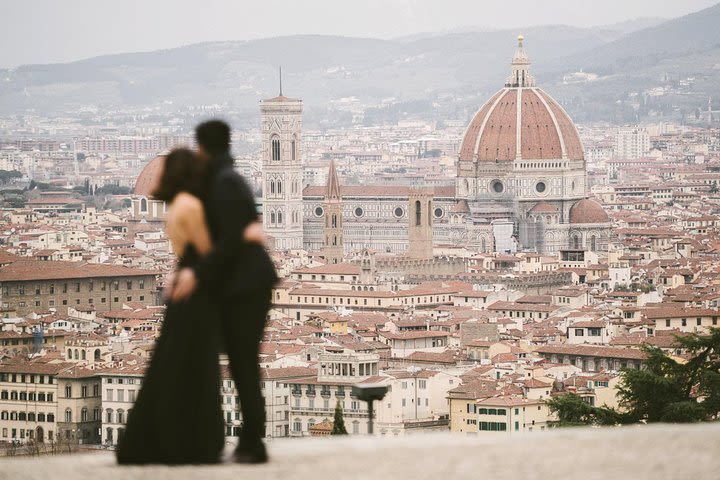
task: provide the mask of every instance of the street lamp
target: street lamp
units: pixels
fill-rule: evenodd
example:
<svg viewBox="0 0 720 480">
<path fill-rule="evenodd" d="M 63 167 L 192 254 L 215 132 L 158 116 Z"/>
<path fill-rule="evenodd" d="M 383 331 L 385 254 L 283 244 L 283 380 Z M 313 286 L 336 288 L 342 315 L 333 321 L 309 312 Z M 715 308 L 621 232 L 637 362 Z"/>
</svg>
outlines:
<svg viewBox="0 0 720 480">
<path fill-rule="evenodd" d="M 386 385 L 376 384 L 361 384 L 352 386 L 352 395 L 359 399 L 368 403 L 368 412 L 369 416 L 368 427 L 368 434 L 373 435 L 373 402 L 377 400 L 382 400 L 389 389 Z"/>
</svg>

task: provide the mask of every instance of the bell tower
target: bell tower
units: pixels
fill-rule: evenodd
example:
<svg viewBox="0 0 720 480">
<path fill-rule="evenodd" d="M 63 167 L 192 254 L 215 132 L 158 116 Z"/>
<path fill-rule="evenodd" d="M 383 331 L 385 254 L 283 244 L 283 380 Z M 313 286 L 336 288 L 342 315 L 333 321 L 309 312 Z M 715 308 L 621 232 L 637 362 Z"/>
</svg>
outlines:
<svg viewBox="0 0 720 480">
<path fill-rule="evenodd" d="M 407 253 L 409 257 L 417 259 L 431 259 L 433 256 L 433 224 L 432 220 L 433 208 L 433 200 L 434 194 L 432 188 L 411 188 L 408 199 L 409 224 L 408 237 L 409 241 Z"/>
<path fill-rule="evenodd" d="M 290 98 L 283 95 L 281 83 L 279 96 L 260 101 L 261 125 L 263 196 L 263 225 L 265 233 L 274 240 L 275 247 L 280 250 L 303 249 L 303 220 L 302 197 L 303 167 L 301 141 L 301 129 L 303 104 L 301 100 Z"/>
<path fill-rule="evenodd" d="M 343 205 L 341 193 L 334 160 L 331 160 L 324 199 L 325 220 L 324 231 L 324 254 L 328 263 L 334 264 L 341 263 L 344 255 L 343 236 Z"/>
</svg>

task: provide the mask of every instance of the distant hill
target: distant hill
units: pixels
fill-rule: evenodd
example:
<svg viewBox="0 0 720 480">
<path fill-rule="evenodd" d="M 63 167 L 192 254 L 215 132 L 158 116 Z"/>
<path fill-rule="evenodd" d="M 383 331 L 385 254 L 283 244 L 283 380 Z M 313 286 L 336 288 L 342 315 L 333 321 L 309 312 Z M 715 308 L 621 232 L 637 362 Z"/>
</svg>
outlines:
<svg viewBox="0 0 720 480">
<path fill-rule="evenodd" d="M 334 99 L 355 96 L 369 106 L 391 96 L 401 102 L 396 115 L 411 113 L 442 119 L 467 116 L 504 83 L 518 33 L 523 33 L 539 84 L 561 100 L 573 116 L 582 119 L 612 119 L 617 93 L 649 86 L 663 74 L 680 74 L 697 69 L 697 64 L 720 65 L 717 48 L 720 43 L 720 4 L 693 14 L 673 20 L 641 19 L 603 27 L 583 28 L 555 25 L 509 30 L 451 32 L 439 34 L 425 34 L 389 40 L 312 35 L 291 36 L 248 41 L 202 43 L 166 50 L 103 56 L 65 64 L 24 66 L 0 72 L 0 112 L 10 113 L 32 108 L 42 112 L 59 113 L 85 105 L 97 105 L 104 109 L 119 106 L 226 104 L 232 107 L 241 121 L 256 122 L 258 100 L 277 93 L 277 66 L 283 65 L 285 93 L 304 99 L 309 122 L 325 122 L 328 103 Z M 600 75 L 600 80 L 584 86 L 562 84 L 562 75 L 582 69 Z M 715 88 L 712 81 L 703 83 L 703 88 Z M 379 120 L 386 113 L 376 109 Z M 454 97 L 455 101 L 437 101 Z"/>
</svg>

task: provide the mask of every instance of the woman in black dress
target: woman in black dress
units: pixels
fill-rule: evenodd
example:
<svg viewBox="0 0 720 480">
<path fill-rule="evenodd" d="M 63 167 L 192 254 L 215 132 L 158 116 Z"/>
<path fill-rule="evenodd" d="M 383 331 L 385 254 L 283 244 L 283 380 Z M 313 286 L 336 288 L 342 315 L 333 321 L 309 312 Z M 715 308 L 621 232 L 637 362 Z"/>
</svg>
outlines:
<svg viewBox="0 0 720 480">
<path fill-rule="evenodd" d="M 126 431 L 117 448 L 117 461 L 121 464 L 197 464 L 218 463 L 224 444 L 224 429 L 221 409 L 220 378 L 218 359 L 219 332 L 218 317 L 207 292 L 200 286 L 187 300 L 177 303 L 168 302 L 161 331 L 140 391 L 128 419 Z M 188 149 L 176 149 L 167 155 L 154 198 L 168 202 L 169 206 L 166 216 L 166 230 L 178 259 L 178 267 L 190 266 L 210 249 L 210 238 L 207 230 L 201 199 L 203 195 L 203 163 Z"/>
</svg>

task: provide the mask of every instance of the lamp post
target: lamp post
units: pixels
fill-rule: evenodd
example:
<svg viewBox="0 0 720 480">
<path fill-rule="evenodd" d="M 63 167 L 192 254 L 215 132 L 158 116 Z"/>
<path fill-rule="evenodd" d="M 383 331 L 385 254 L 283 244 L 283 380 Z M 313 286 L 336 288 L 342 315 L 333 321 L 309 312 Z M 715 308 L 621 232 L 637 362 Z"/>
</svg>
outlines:
<svg viewBox="0 0 720 480">
<path fill-rule="evenodd" d="M 352 386 L 352 395 L 356 397 L 360 400 L 368 402 L 368 413 L 369 417 L 368 424 L 368 434 L 373 435 L 373 402 L 377 400 L 382 400 L 389 389 L 386 385 L 376 384 L 362 384 Z"/>
</svg>

